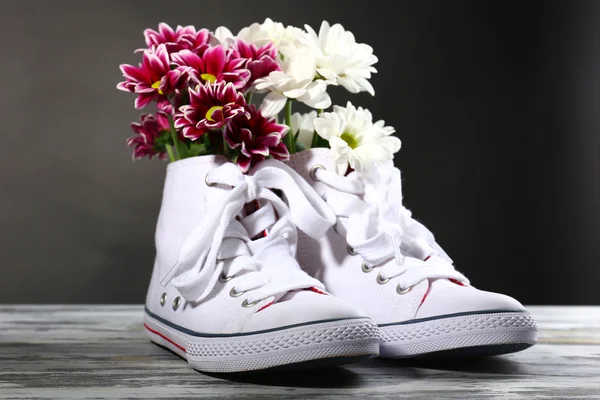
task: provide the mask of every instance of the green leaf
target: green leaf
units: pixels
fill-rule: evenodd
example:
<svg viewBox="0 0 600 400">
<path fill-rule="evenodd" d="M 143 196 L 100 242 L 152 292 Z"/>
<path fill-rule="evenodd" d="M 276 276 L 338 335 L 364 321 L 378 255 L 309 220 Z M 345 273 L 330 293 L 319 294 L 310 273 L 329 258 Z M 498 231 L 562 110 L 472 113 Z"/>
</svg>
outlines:
<svg viewBox="0 0 600 400">
<path fill-rule="evenodd" d="M 205 143 L 193 142 L 189 144 L 188 153 L 188 157 L 192 157 L 209 154 L 208 153 L 208 149 Z"/>
<path fill-rule="evenodd" d="M 156 139 L 155 144 L 155 150 L 159 152 L 165 152 L 166 150 L 166 146 L 171 142 L 170 138 L 170 134 L 169 131 L 162 131 L 160 136 Z"/>
<path fill-rule="evenodd" d="M 298 152 L 302 151 L 306 149 L 301 143 L 297 142 L 296 143 L 296 152 Z"/>
<path fill-rule="evenodd" d="M 317 134 L 315 133 L 313 137 L 313 140 L 311 148 L 329 148 L 329 142 L 321 137 Z"/>
<path fill-rule="evenodd" d="M 234 150 L 232 155 L 230 157 L 231 162 L 236 163 L 237 163 L 237 160 L 240 154 L 240 151 L 236 149 L 237 150 Z"/>
<path fill-rule="evenodd" d="M 181 157 L 186 158 L 199 156 L 211 154 L 215 154 L 211 147 L 211 141 L 209 135 L 203 135 L 195 141 L 191 141 L 186 139 L 184 143 L 180 143 L 180 147 L 185 148 L 182 153 L 186 155 Z"/>
<path fill-rule="evenodd" d="M 177 148 L 180 155 L 181 159 L 184 159 L 190 157 L 190 154 L 188 146 L 184 143 L 178 140 L 177 143 Z"/>
</svg>

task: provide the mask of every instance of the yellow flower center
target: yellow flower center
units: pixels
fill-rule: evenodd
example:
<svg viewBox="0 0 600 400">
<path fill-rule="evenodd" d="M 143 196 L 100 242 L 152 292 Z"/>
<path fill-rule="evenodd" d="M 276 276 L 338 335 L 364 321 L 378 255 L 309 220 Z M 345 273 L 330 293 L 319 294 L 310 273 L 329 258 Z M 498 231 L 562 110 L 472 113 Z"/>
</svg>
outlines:
<svg viewBox="0 0 600 400">
<path fill-rule="evenodd" d="M 164 94 L 162 90 L 159 89 L 161 82 L 160 80 L 155 82 L 151 85 L 152 88 L 157 89 L 159 94 L 162 95 Z"/>
<path fill-rule="evenodd" d="M 213 106 L 206 112 L 205 117 L 208 121 L 212 122 L 216 121 L 212 118 L 213 113 L 217 111 L 217 110 L 221 110 L 224 108 L 221 106 Z"/>
<path fill-rule="evenodd" d="M 351 149 L 356 149 L 354 148 L 358 147 L 358 142 L 353 135 L 347 132 L 344 132 L 340 137 L 340 139 L 344 140 Z"/>
<path fill-rule="evenodd" d="M 201 74 L 201 78 L 206 82 L 213 83 L 215 83 L 217 79 L 216 76 L 208 73 L 203 73 L 205 74 Z"/>
</svg>

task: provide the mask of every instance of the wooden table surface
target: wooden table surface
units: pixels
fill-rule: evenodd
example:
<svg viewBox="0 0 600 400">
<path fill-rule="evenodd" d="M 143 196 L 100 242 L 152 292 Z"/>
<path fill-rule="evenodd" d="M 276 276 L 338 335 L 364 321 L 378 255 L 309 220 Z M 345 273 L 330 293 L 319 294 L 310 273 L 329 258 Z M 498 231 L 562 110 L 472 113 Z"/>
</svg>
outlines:
<svg viewBox="0 0 600 400">
<path fill-rule="evenodd" d="M 189 368 L 186 362 L 169 352 L 150 343 L 144 335 L 141 322 L 143 308 L 139 306 L 0 306 L 0 399 L 87 399 L 110 398 L 160 399 L 194 398 L 225 399 L 277 399 L 338 398 L 342 399 L 457 398 L 600 399 L 600 307 L 554 307 L 538 306 L 529 308 L 539 324 L 540 344 L 517 354 L 475 360 L 422 361 L 372 360 L 348 366 L 310 372 L 228 376 L 203 374 Z"/>
</svg>

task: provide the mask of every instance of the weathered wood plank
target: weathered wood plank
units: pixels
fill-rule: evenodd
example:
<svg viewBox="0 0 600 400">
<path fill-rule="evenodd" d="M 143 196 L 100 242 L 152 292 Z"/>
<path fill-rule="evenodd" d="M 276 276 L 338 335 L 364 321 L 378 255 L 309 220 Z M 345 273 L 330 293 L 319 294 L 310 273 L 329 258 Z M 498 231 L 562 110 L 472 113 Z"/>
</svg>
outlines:
<svg viewBox="0 0 600 400">
<path fill-rule="evenodd" d="M 517 398 L 600 399 L 600 307 L 530 307 L 539 324 L 541 340 L 539 345 L 518 354 L 468 361 L 451 360 L 442 362 L 373 360 L 345 367 L 313 372 L 235 376 L 209 376 L 190 369 L 186 362 L 166 351 L 149 343 L 143 332 L 141 322 L 142 306 L 0 306 L 0 399 L 83 399 L 116 398 L 157 399 L 193 398 L 279 399 L 334 398 L 380 399 L 403 398 Z"/>
</svg>

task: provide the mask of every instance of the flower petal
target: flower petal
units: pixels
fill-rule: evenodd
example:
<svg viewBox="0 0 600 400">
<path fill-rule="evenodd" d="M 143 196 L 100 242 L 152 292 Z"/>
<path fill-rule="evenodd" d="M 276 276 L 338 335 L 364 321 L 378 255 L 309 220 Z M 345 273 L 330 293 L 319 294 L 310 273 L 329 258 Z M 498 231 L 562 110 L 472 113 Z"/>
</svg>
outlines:
<svg viewBox="0 0 600 400">
<path fill-rule="evenodd" d="M 295 99 L 300 97 L 306 94 L 307 93 L 306 89 L 302 88 L 298 88 L 283 92 L 284 95 L 289 98 Z"/>
<path fill-rule="evenodd" d="M 205 64 L 206 70 L 203 72 L 216 76 L 220 75 L 225 65 L 226 61 L 226 55 L 225 50 L 223 46 L 220 45 L 207 49 L 202 58 Z"/>
<path fill-rule="evenodd" d="M 337 137 L 341 134 L 336 128 L 336 126 L 331 119 L 326 119 L 321 117 L 314 120 L 314 126 L 315 130 L 319 136 L 326 140 L 330 141 L 333 137 Z"/>
<path fill-rule="evenodd" d="M 214 33 L 214 37 L 218 40 L 218 42 L 222 44 L 231 45 L 235 42 L 235 38 L 232 32 L 227 28 L 223 26 L 219 26 L 215 31 Z"/>
<path fill-rule="evenodd" d="M 277 115 L 284 108 L 287 101 L 287 97 L 280 93 L 276 92 L 270 92 L 263 100 L 260 109 L 262 116 L 269 117 Z"/>
<path fill-rule="evenodd" d="M 289 160 L 290 156 L 289 151 L 286 146 L 282 141 L 279 145 L 274 148 L 271 148 L 270 153 L 273 158 L 283 161 L 285 161 Z"/>
<path fill-rule="evenodd" d="M 152 96 L 140 95 L 135 99 L 134 103 L 134 107 L 137 109 L 141 109 L 143 108 L 151 102 L 153 98 Z"/>
<path fill-rule="evenodd" d="M 243 173 L 247 173 L 251 166 L 251 158 L 246 156 L 242 154 L 240 154 L 237 159 L 236 162 L 238 166 L 239 166 Z"/>
</svg>

